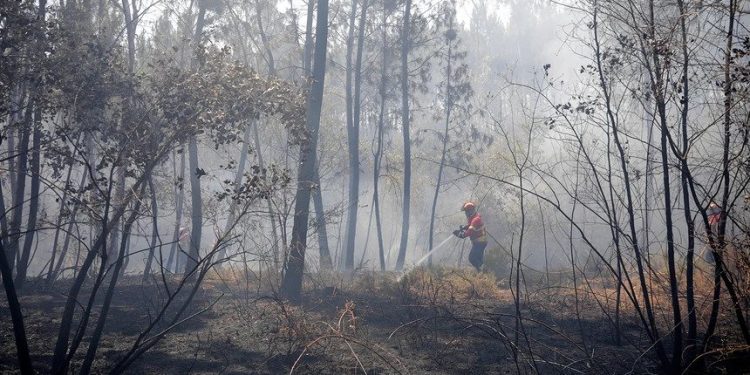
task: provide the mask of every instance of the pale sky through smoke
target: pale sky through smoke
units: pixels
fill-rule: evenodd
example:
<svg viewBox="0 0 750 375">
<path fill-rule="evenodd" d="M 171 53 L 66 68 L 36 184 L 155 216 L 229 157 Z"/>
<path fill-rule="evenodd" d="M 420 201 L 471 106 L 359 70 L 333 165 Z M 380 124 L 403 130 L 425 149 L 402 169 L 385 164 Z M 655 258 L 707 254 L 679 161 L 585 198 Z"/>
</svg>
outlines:
<svg viewBox="0 0 750 375">
<path fill-rule="evenodd" d="M 458 20 L 466 27 L 468 28 L 472 10 L 473 8 L 473 2 L 468 0 L 459 1 L 457 16 Z M 511 15 L 511 6 L 507 4 L 497 2 L 492 10 L 493 14 L 502 22 L 505 27 L 507 27 L 509 23 Z M 303 0 L 293 0 L 294 5 L 301 17 L 306 11 L 306 6 Z M 277 2 L 277 9 L 281 12 L 286 12 L 289 8 L 289 2 L 285 1 Z"/>
<path fill-rule="evenodd" d="M 496 3 L 492 11 L 492 12 L 503 25 L 507 28 L 512 14 L 511 6 L 505 3 Z M 457 15 L 458 21 L 468 28 L 472 10 L 473 10 L 473 2 L 469 1 L 463 1 L 459 3 Z"/>
</svg>

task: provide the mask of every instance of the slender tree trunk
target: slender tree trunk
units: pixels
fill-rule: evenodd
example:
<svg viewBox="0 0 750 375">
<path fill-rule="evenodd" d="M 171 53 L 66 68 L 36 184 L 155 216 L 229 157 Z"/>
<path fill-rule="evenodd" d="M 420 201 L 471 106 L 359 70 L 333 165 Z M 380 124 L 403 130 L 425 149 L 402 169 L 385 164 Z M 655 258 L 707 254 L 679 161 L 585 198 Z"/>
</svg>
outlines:
<svg viewBox="0 0 750 375">
<path fill-rule="evenodd" d="M 550 286 L 549 260 L 548 253 L 548 245 L 547 238 L 546 221 L 544 216 L 544 212 L 542 207 L 541 200 L 537 196 L 537 200 L 539 208 L 540 215 L 540 219 L 542 226 L 543 242 L 544 246 L 545 268 L 545 280 L 546 286 Z"/>
<path fill-rule="evenodd" d="M 101 232 L 94 241 L 85 257 L 80 269 L 68 292 L 57 336 L 52 364 L 52 373 L 61 373 L 66 371 L 69 359 L 67 355 L 74 314 L 78 305 L 78 297 L 91 266 L 97 256 L 102 256 L 102 263 L 107 261 L 106 247 L 108 236 L 113 226 L 117 226 L 125 211 L 124 207 L 134 198 L 130 195 L 126 198 L 123 205 L 115 207 L 111 204 L 112 194 L 110 185 L 105 195 L 105 206 L 103 210 Z M 147 164 L 142 175 L 137 178 L 130 190 L 139 191 L 145 182 L 145 178 L 150 175 L 158 160 L 156 160 Z M 115 170 L 111 170 L 107 179 L 111 180 Z M 90 301 L 96 296 L 93 290 Z M 85 329 L 85 324 L 81 323 L 81 327 Z M 112 214 L 110 218 L 110 210 L 112 210 Z"/>
<path fill-rule="evenodd" d="M 607 119 L 611 126 L 612 136 L 617 149 L 621 167 L 626 194 L 626 207 L 630 232 L 630 238 L 634 253 L 637 267 L 641 290 L 643 297 L 648 323 L 646 330 L 650 340 L 654 345 L 659 359 L 661 363 L 665 368 L 669 366 L 669 361 L 666 354 L 659 332 L 650 298 L 649 286 L 646 276 L 646 271 L 643 265 L 643 258 L 638 241 L 636 226 L 634 201 L 632 195 L 631 181 L 629 175 L 627 156 L 620 140 L 619 127 L 610 105 L 610 96 L 608 86 L 602 73 L 601 55 L 597 49 L 596 53 L 597 67 L 600 73 L 599 76 L 603 94 L 606 103 L 607 113 Z M 594 24 L 594 34 L 598 45 L 598 34 L 597 21 L 595 17 Z M 597 9 L 596 1 L 593 8 Z M 638 301 L 635 297 L 633 301 Z"/>
<path fill-rule="evenodd" d="M 152 228 L 151 241 L 149 248 L 148 256 L 146 262 L 143 273 L 143 282 L 147 284 L 151 269 L 153 260 L 155 256 L 155 250 L 157 246 L 157 241 L 159 237 L 158 224 L 158 203 L 153 181 L 153 176 L 149 176 L 148 181 L 148 185 L 151 195 Z M 161 253 L 161 246 L 159 246 L 160 250 Z"/>
<path fill-rule="evenodd" d="M 185 264 L 184 273 L 189 273 L 195 268 L 200 257 L 200 251 L 202 228 L 202 197 L 199 177 L 197 171 L 199 170 L 197 144 L 196 138 L 192 137 L 189 142 L 188 148 L 189 170 L 191 190 L 191 222 L 192 224 L 190 236 L 190 242 L 187 260 Z"/>
<path fill-rule="evenodd" d="M 683 203 L 683 211 L 687 229 L 688 242 L 686 260 L 686 297 L 688 320 L 688 329 L 686 343 L 685 362 L 689 367 L 696 355 L 697 335 L 697 323 L 694 290 L 694 260 L 695 238 L 695 225 L 691 210 L 688 182 L 689 167 L 687 161 L 689 147 L 688 126 L 689 100 L 689 57 L 687 45 L 688 41 L 687 36 L 686 18 L 688 17 L 683 0 L 677 0 L 680 16 L 682 59 L 682 97 L 680 101 L 682 103 L 681 114 L 682 152 L 679 156 L 681 163 L 681 184 Z"/>
<path fill-rule="evenodd" d="M 323 203 L 319 172 L 319 166 L 316 165 L 314 179 L 315 188 L 312 193 L 315 213 L 315 218 L 317 234 L 319 248 L 320 268 L 329 270 L 333 268 L 329 247 L 327 232 L 327 228 Z"/>
<path fill-rule="evenodd" d="M 280 270 L 280 265 L 278 261 L 280 239 L 276 222 L 276 210 L 274 209 L 270 196 L 265 199 L 268 211 L 269 219 L 269 223 L 271 227 L 272 239 L 272 250 L 274 262 L 274 267 L 276 271 Z M 254 120 L 252 127 L 257 158 L 258 158 L 258 164 L 261 169 L 265 168 L 265 165 L 260 140 L 258 126 L 258 122 Z"/>
<path fill-rule="evenodd" d="M 588 352 L 586 338 L 580 312 L 580 300 L 578 290 L 577 270 L 576 261 L 576 253 L 574 252 L 573 235 L 573 228 L 574 230 L 573 220 L 570 221 L 569 232 L 568 236 L 569 240 L 569 248 L 571 260 L 572 273 L 574 294 L 576 319 L 581 337 L 581 341 L 585 351 Z M 580 150 L 579 148 L 578 154 L 576 158 L 575 187 L 573 200 L 573 204 L 571 212 L 571 218 L 575 219 L 575 213 L 579 199 L 578 195 L 579 191 L 579 185 Z"/>
<path fill-rule="evenodd" d="M 398 255 L 395 269 L 400 271 L 403 267 L 405 260 L 408 243 L 411 191 L 411 152 L 410 129 L 409 89 L 408 55 L 410 50 L 411 38 L 410 34 L 411 26 L 411 10 L 412 0 L 405 0 L 404 13 L 401 43 L 401 76 L 402 116 L 402 124 L 404 156 L 403 206 L 402 215 L 401 236 Z"/>
<path fill-rule="evenodd" d="M 452 49 L 453 47 L 452 40 L 447 39 L 448 49 L 446 60 L 446 80 L 445 99 L 444 103 L 445 107 L 445 114 L 444 129 L 442 143 L 442 149 L 436 184 L 431 208 L 428 243 L 428 252 L 433 248 L 434 225 L 436 209 L 441 185 L 448 144 L 450 119 L 453 105 L 452 100 L 452 88 L 451 84 L 452 66 Z M 451 16 L 449 21 L 448 30 L 453 30 L 453 16 Z M 428 261 L 431 266 L 432 262 L 431 256 Z"/>
<path fill-rule="evenodd" d="M 178 272 L 179 268 L 179 260 L 181 256 L 181 253 L 179 245 L 180 237 L 180 231 L 182 220 L 184 201 L 184 185 L 185 181 L 184 176 L 186 160 L 185 159 L 185 151 L 180 153 L 180 163 L 179 176 L 176 170 L 174 175 L 177 177 L 177 181 L 174 192 L 175 198 L 175 225 L 172 238 L 172 242 L 166 266 L 167 270 L 171 271 Z M 172 269 L 173 260 L 175 264 Z"/>
<path fill-rule="evenodd" d="M 255 0 L 256 19 L 258 25 L 258 29 L 265 52 L 265 56 L 269 71 L 269 75 L 273 76 L 276 74 L 275 69 L 275 62 L 274 58 L 273 51 L 270 45 L 270 40 L 269 40 L 262 21 L 261 3 L 257 0 Z"/>
<path fill-rule="evenodd" d="M 359 145 L 353 143 L 355 128 L 353 110 L 354 106 L 352 77 L 353 73 L 354 35 L 356 27 L 355 23 L 358 4 L 358 0 L 352 0 L 351 3 L 348 26 L 348 35 L 346 41 L 345 93 L 347 142 L 349 150 L 349 185 L 347 207 L 347 216 L 342 253 L 340 268 L 346 270 L 353 270 L 354 246 L 355 242 L 358 202 L 358 191 L 354 191 L 355 179 L 358 183 L 358 168 L 359 162 L 358 158 L 359 150 Z"/>
<path fill-rule="evenodd" d="M 21 133 L 21 137 L 17 152 L 19 153 L 17 165 L 15 189 L 13 197 L 13 214 L 10 226 L 9 240 L 10 247 L 8 257 L 11 273 L 15 267 L 17 256 L 20 251 L 21 229 L 21 225 L 23 217 L 23 209 L 25 201 L 25 191 L 26 179 L 28 171 L 28 149 L 31 133 L 31 119 L 32 105 L 28 104 L 25 114 L 24 124 Z"/>
<path fill-rule="evenodd" d="M 67 254 L 72 236 L 73 227 L 76 223 L 76 217 L 79 209 L 82 203 L 78 200 L 74 206 L 70 215 L 70 219 L 66 230 L 62 248 L 53 271 L 48 278 L 47 283 L 50 284 L 54 282 L 60 273 Z M 83 191 L 88 180 L 88 174 L 86 170 L 84 170 L 81 177 L 78 190 L 79 194 Z M 86 143 L 87 145 L 87 155 L 91 156 L 93 152 L 93 141 L 89 138 Z M 76 199 L 80 200 L 80 196 Z"/>
<path fill-rule="evenodd" d="M 98 317 L 97 322 L 90 339 L 85 357 L 81 366 L 80 373 L 87 374 L 91 371 L 91 366 L 95 357 L 102 335 L 117 283 L 118 279 L 121 274 L 121 268 L 123 267 L 125 258 L 127 245 L 133 223 L 137 219 L 142 200 L 136 199 L 133 211 L 123 227 L 122 238 L 120 242 L 119 254 L 115 262 L 114 270 L 112 271 L 109 285 Z M 151 175 L 148 179 L 152 189 Z M 143 193 L 145 189 L 141 189 L 141 194 Z"/>
<path fill-rule="evenodd" d="M 282 282 L 281 291 L 284 296 L 293 301 L 301 301 L 301 296 L 308 225 L 310 196 L 314 187 L 312 182 L 314 177 L 317 155 L 317 144 L 322 104 L 325 75 L 328 32 L 328 0 L 319 0 L 316 27 L 316 37 L 312 87 L 309 93 L 306 125 L 309 133 L 308 143 L 303 146 L 300 153 L 301 162 L 298 172 L 298 187 L 296 201 L 290 253 L 287 260 L 286 269 Z"/>
<path fill-rule="evenodd" d="M 244 174 L 246 161 L 249 150 L 250 135 L 253 125 L 249 124 L 246 128 L 243 137 L 243 142 L 237 169 L 234 181 L 234 188 L 238 189 L 241 185 Z M 233 226 L 235 220 L 238 202 L 232 199 L 230 203 L 229 213 L 224 230 L 224 234 L 228 234 L 228 232 Z M 223 246 L 218 253 L 217 259 L 220 260 L 225 259 L 227 247 Z M 254 125 L 255 120 L 251 120 Z"/>
<path fill-rule="evenodd" d="M 198 158 L 197 140 L 195 136 L 192 136 L 189 141 L 188 148 L 189 171 L 191 191 L 191 217 L 192 227 L 190 235 L 190 247 L 188 253 L 188 257 L 185 266 L 185 274 L 189 273 L 195 268 L 200 257 L 200 250 L 202 234 L 202 195 L 198 173 L 200 169 Z M 199 11 L 196 23 L 194 40 L 199 44 L 201 43 L 205 19 L 206 8 L 204 2 L 199 1 Z M 194 65 L 194 69 L 198 70 L 198 66 Z M 192 63 L 197 64 L 195 58 Z"/>
<path fill-rule="evenodd" d="M 731 110 L 733 106 L 733 100 L 732 96 L 734 91 L 732 73 L 733 53 L 732 49 L 734 36 L 734 25 L 738 5 L 736 0 L 729 0 L 729 21 L 726 44 L 724 67 L 724 108 L 723 119 L 724 129 L 722 163 L 722 202 L 720 206 L 722 210 L 717 230 L 716 243 L 712 248 L 715 262 L 715 280 L 714 299 L 706 333 L 706 342 L 713 335 L 718 317 L 719 301 L 722 279 L 730 296 L 737 320 L 746 343 L 750 344 L 750 332 L 736 292 L 733 282 L 724 270 L 723 255 L 726 249 L 726 228 L 730 199 L 730 189 L 732 184 L 730 178 L 730 163 L 729 150 L 731 143 Z M 713 234 L 709 233 L 709 241 Z"/>
<path fill-rule="evenodd" d="M 381 51 L 383 60 L 382 61 L 379 93 L 380 97 L 380 108 L 378 118 L 378 125 L 376 139 L 377 144 L 375 152 L 373 156 L 374 161 L 373 182 L 373 202 L 375 213 L 376 226 L 379 250 L 379 258 L 381 271 L 385 271 L 386 267 L 380 210 L 379 187 L 380 174 L 383 152 L 384 122 L 385 109 L 387 100 L 386 89 L 388 80 L 387 71 L 388 62 L 387 33 L 387 6 L 384 2 L 382 17 L 382 30 L 383 46 Z"/>
<path fill-rule="evenodd" d="M 518 248 L 518 253 L 516 257 L 516 263 L 514 303 L 515 307 L 515 320 L 514 341 L 516 348 L 520 348 L 520 340 L 519 336 L 522 329 L 522 319 L 520 303 L 521 299 L 521 294 L 520 283 L 522 271 L 521 265 L 523 250 L 523 242 L 525 231 L 525 209 L 523 175 L 523 171 L 519 165 L 518 174 L 519 180 L 520 208 L 521 218 Z M 514 360 L 517 360 L 517 350 L 514 353 Z"/>
<path fill-rule="evenodd" d="M 672 208 L 671 193 L 671 183 L 669 170 L 668 145 L 667 138 L 669 130 L 669 125 L 666 113 L 666 101 L 664 97 L 662 70 L 660 59 L 657 51 L 653 48 L 652 55 L 656 80 L 651 83 L 661 124 L 661 145 L 662 169 L 664 196 L 664 211 L 667 241 L 667 246 L 669 281 L 674 325 L 672 331 L 674 339 L 671 366 L 674 371 L 680 371 L 681 365 L 683 345 L 682 338 L 683 329 L 679 296 L 679 287 L 676 274 Z M 653 41 L 655 36 L 654 2 L 649 0 L 650 34 Z"/>
<path fill-rule="evenodd" d="M 328 240 L 324 206 L 322 194 L 322 187 L 320 177 L 320 166 L 318 161 L 315 167 L 314 183 L 316 188 L 312 192 L 315 215 L 316 229 L 319 248 L 320 268 L 329 270 L 333 268 Z M 313 23 L 314 19 L 315 1 L 309 0 L 308 5 L 304 47 L 303 52 L 303 64 L 306 81 L 306 85 L 312 75 Z"/>
<path fill-rule="evenodd" d="M 29 351 L 21 307 L 14 284 L 11 268 L 3 242 L 0 242 L 0 271 L 10 313 L 12 322 L 15 342 L 19 364 L 19 369 L 22 374 L 34 374 Z M 0 200 L 3 224 L 6 222 L 4 198 L 2 190 L 2 184 L 0 184 Z M 7 229 L 3 229 L 3 235 L 4 237 Z"/>
<path fill-rule="evenodd" d="M 311 78 L 312 70 L 312 60 L 313 38 L 313 34 L 312 30 L 313 26 L 315 6 L 315 1 L 309 0 L 307 10 L 306 21 L 305 40 L 303 50 L 303 68 L 305 73 L 305 77 L 306 81 Z"/>
<path fill-rule="evenodd" d="M 66 211 L 69 191 L 68 187 L 70 184 L 72 178 L 73 166 L 73 159 L 68 164 L 68 170 L 65 181 L 65 189 L 63 190 L 63 194 L 60 200 L 60 209 L 59 209 L 55 227 L 55 232 L 51 251 L 51 255 L 46 279 L 46 285 L 51 285 L 55 278 L 53 274 L 58 247 L 60 234 L 62 230 L 64 214 Z M 75 220 L 75 215 L 71 214 L 69 218 L 71 223 Z M 81 187 L 83 186 L 79 186 L 79 192 Z M 83 176 L 86 176 L 85 172 Z"/>
<path fill-rule="evenodd" d="M 106 255 L 107 251 L 106 246 L 108 235 L 112 227 L 116 225 L 124 212 L 120 206 L 115 209 L 115 213 L 111 219 L 109 217 L 112 196 L 111 192 L 112 186 L 110 183 L 105 198 L 105 205 L 102 216 L 102 232 L 96 239 L 86 255 L 80 270 L 77 274 L 71 287 L 69 290 L 56 341 L 52 363 L 52 373 L 57 374 L 65 373 L 67 369 L 68 363 L 67 354 L 69 346 L 69 342 L 75 310 L 78 305 L 78 296 L 87 277 L 87 273 L 93 262 L 98 255 L 102 257 L 102 266 L 106 261 L 107 257 Z M 114 172 L 112 170 L 109 175 L 110 179 Z"/>
<path fill-rule="evenodd" d="M 350 214 L 354 213 L 354 220 L 348 224 L 350 233 L 352 234 L 348 244 L 351 248 L 351 259 L 353 262 L 353 256 L 354 242 L 356 230 L 356 217 L 359 201 L 359 184 L 360 178 L 359 165 L 360 153 L 359 146 L 360 140 L 361 118 L 362 101 L 361 100 L 363 54 L 366 40 L 365 37 L 368 5 L 368 0 L 363 0 L 362 4 L 358 30 L 356 60 L 354 70 L 354 84 L 353 123 L 350 152 L 350 187 L 349 191 L 350 199 Z"/>
<path fill-rule="evenodd" d="M 41 109 L 36 107 L 34 117 L 31 168 L 30 172 L 31 176 L 31 180 L 29 206 L 29 210 L 23 247 L 21 254 L 20 260 L 17 266 L 16 287 L 18 290 L 22 290 L 25 282 L 30 261 L 31 251 L 35 236 L 39 206 L 41 151 L 40 153 L 42 132 L 41 131 Z"/>
<path fill-rule="evenodd" d="M 23 375 L 34 374 L 30 356 L 20 303 L 18 299 L 11 272 L 10 265 L 6 256 L 6 252 L 1 242 L 0 245 L 0 270 L 5 291 L 12 322 L 15 342 L 19 364 L 19 369 Z"/>
</svg>

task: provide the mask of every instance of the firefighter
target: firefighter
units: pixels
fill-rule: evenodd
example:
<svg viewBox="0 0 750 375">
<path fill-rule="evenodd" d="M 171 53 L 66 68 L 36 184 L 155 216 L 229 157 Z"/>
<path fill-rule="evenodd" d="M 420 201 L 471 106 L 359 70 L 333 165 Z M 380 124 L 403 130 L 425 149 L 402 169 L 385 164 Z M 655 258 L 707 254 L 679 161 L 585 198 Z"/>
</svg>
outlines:
<svg viewBox="0 0 750 375">
<path fill-rule="evenodd" d="M 712 200 L 706 212 L 708 216 L 708 221 L 709 225 L 719 224 L 717 223 L 719 222 L 721 217 L 722 211 L 721 207 L 714 202 Z"/>
<path fill-rule="evenodd" d="M 484 253 L 487 243 L 485 227 L 481 217 L 477 211 L 476 204 L 472 202 L 466 202 L 462 208 L 467 218 L 467 225 L 463 226 L 453 232 L 454 235 L 460 238 L 470 238 L 472 246 L 469 256 L 469 262 L 480 272 L 483 263 Z"/>
</svg>

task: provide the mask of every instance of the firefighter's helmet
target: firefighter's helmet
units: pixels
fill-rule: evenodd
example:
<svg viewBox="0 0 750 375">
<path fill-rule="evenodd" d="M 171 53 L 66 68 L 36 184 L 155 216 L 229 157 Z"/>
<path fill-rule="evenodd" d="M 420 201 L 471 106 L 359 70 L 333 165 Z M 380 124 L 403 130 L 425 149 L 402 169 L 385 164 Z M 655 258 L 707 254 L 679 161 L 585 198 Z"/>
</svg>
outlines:
<svg viewBox="0 0 750 375">
<path fill-rule="evenodd" d="M 463 208 L 462 206 L 462 211 L 464 211 L 468 213 L 472 213 L 476 210 L 476 206 L 475 203 L 469 201 L 469 202 L 464 203 Z"/>
</svg>

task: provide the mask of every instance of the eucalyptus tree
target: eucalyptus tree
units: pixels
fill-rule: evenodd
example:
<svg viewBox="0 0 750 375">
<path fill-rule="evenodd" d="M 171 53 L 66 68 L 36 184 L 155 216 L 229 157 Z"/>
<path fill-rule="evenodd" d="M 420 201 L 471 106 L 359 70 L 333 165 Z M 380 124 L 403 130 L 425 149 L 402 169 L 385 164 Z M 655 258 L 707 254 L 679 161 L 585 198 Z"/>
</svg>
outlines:
<svg viewBox="0 0 750 375">
<path fill-rule="evenodd" d="M 317 145 L 326 69 L 326 59 L 328 39 L 328 0 L 318 0 L 316 27 L 316 36 L 313 65 L 312 85 L 308 94 L 306 120 L 307 137 L 305 144 L 301 147 L 300 156 L 301 161 L 298 171 L 297 184 L 298 184 L 294 214 L 294 223 L 292 234 L 290 253 L 285 266 L 286 271 L 282 280 L 281 291 L 283 295 L 293 301 L 299 301 L 301 297 L 308 226 L 309 210 L 311 192 L 315 187 L 313 181 L 315 174 L 317 154 Z"/>
<path fill-rule="evenodd" d="M 411 22 L 412 0 L 405 0 L 404 4 L 403 21 L 401 32 L 401 70 L 400 74 L 401 92 L 401 109 L 403 144 L 403 161 L 404 165 L 403 172 L 404 177 L 403 182 L 403 194 L 400 244 L 396 264 L 396 270 L 401 270 L 404 264 L 407 250 L 410 221 L 411 187 L 411 142 L 410 127 L 411 115 L 409 105 L 409 53 L 411 49 L 411 32 L 412 26 Z"/>
<path fill-rule="evenodd" d="M 468 66 L 464 61 L 467 54 L 461 47 L 461 43 L 456 26 L 456 1 L 450 1 L 442 5 L 438 28 L 444 28 L 444 45 L 440 53 L 441 65 L 444 69 L 444 78 L 440 84 L 441 88 L 442 104 L 444 126 L 442 134 L 438 133 L 438 138 L 442 144 L 442 148 L 433 198 L 430 217 L 428 244 L 427 249 L 433 249 L 433 241 L 436 210 L 442 182 L 447 155 L 449 151 L 449 144 L 453 141 L 452 146 L 462 147 L 465 143 L 474 142 L 466 136 L 465 131 L 469 128 L 466 124 L 470 110 L 470 100 L 473 94 L 469 77 Z M 455 110 L 459 115 L 459 124 L 452 123 Z M 453 128 L 454 139 L 451 139 L 451 128 Z"/>
<path fill-rule="evenodd" d="M 347 220 L 344 250 L 344 262 L 343 269 L 352 270 L 354 266 L 355 242 L 357 222 L 357 213 L 359 204 L 360 150 L 360 127 L 362 107 L 361 97 L 362 85 L 362 63 L 365 44 L 365 33 L 369 3 L 368 0 L 362 0 L 358 27 L 355 28 L 355 23 L 358 0 L 352 0 L 346 55 L 346 101 L 347 123 L 347 138 L 349 150 L 349 192 Z M 354 34 L 357 29 L 357 38 L 356 57 L 351 56 L 354 52 Z"/>
</svg>

